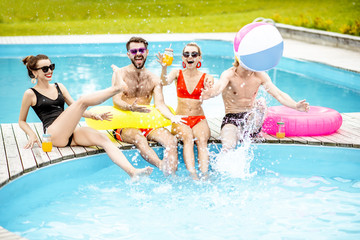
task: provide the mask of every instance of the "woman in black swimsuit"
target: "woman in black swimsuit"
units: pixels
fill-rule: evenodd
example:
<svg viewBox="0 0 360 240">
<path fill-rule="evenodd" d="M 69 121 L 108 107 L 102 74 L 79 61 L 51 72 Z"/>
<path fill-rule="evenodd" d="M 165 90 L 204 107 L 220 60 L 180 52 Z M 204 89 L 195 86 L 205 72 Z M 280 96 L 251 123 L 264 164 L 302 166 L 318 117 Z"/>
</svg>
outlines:
<svg viewBox="0 0 360 240">
<path fill-rule="evenodd" d="M 128 161 L 121 151 L 108 139 L 106 135 L 88 127 L 79 127 L 78 124 L 82 116 L 83 117 L 99 120 L 110 120 L 112 116 L 108 113 L 94 114 L 85 110 L 90 106 L 97 105 L 116 94 L 122 91 L 122 89 L 127 87 L 123 82 L 118 86 L 113 86 L 103 90 L 80 97 L 77 101 L 73 100 L 68 91 L 63 84 L 50 84 L 55 66 L 46 55 L 38 55 L 36 56 L 29 56 L 23 59 L 23 63 L 26 65 L 29 75 L 32 79 L 32 82 L 37 80 L 37 84 L 32 88 L 25 91 L 22 102 L 19 119 L 19 125 L 25 132 L 29 136 L 29 140 L 25 148 L 32 148 L 36 142 L 40 147 L 40 142 L 35 133 L 27 123 L 26 120 L 30 106 L 32 107 L 42 122 L 44 129 L 51 135 L 51 139 L 54 146 L 61 147 L 77 145 L 84 146 L 92 146 L 96 145 L 102 147 L 107 153 L 112 161 L 119 166 L 132 177 L 151 174 L 152 170 L 150 167 L 139 169 L 134 168 Z M 64 110 L 64 102 L 70 107 Z M 114 73 L 113 78 L 118 77 Z"/>
</svg>

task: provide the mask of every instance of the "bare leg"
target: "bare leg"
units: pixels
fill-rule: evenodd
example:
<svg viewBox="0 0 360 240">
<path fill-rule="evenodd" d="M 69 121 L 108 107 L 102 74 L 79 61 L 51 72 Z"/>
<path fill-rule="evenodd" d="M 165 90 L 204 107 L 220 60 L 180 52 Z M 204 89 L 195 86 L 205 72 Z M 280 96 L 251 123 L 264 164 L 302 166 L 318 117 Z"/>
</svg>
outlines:
<svg viewBox="0 0 360 240">
<path fill-rule="evenodd" d="M 246 129 L 249 133 L 250 134 L 258 132 L 259 129 L 261 129 L 263 122 L 264 122 L 267 111 L 267 107 L 266 102 L 264 98 L 261 98 L 257 99 L 251 112 L 250 111 L 248 115 L 246 118 Z"/>
<path fill-rule="evenodd" d="M 194 139 L 192 131 L 190 127 L 186 125 L 177 124 L 173 124 L 172 127 L 172 131 L 177 137 L 179 139 L 183 141 L 183 156 L 186 167 L 190 174 L 193 179 L 197 180 L 198 178 L 195 167 L 194 145 Z"/>
<path fill-rule="evenodd" d="M 257 125 L 257 129 L 260 129 L 262 126 L 264 121 L 267 114 L 267 109 L 266 100 L 263 98 L 259 98 L 256 102 L 256 103 L 255 107 L 258 114 L 258 117 L 256 125 Z"/>
<path fill-rule="evenodd" d="M 122 130 L 121 136 L 123 140 L 124 141 L 128 143 L 134 144 L 139 150 L 141 156 L 147 161 L 151 164 L 159 168 L 161 167 L 161 161 L 153 149 L 148 145 L 148 141 L 147 140 L 140 131 L 139 129 L 131 128 L 126 128 Z"/>
<path fill-rule="evenodd" d="M 164 159 L 162 160 L 160 169 L 167 175 L 171 174 L 175 174 L 178 164 L 177 144 L 177 140 L 176 137 L 169 132 L 166 128 L 159 128 L 154 130 L 148 135 L 148 139 L 160 143 L 165 149 L 164 155 Z"/>
<path fill-rule="evenodd" d="M 199 168 L 203 176 L 206 177 L 208 173 L 209 161 L 209 154 L 207 146 L 209 138 L 210 138 L 210 129 L 206 120 L 203 120 L 194 126 L 192 130 L 194 135 L 196 144 L 198 148 L 198 154 Z"/>
<path fill-rule="evenodd" d="M 106 89 L 98 91 L 94 93 L 86 95 L 81 97 L 67 108 L 48 128 L 48 133 L 52 134 L 52 141 L 55 146 L 65 146 L 67 143 L 69 138 L 74 131 L 77 125 L 86 109 L 90 106 L 98 105 L 119 92 L 120 92 L 119 88 L 113 86 Z"/>
<path fill-rule="evenodd" d="M 92 146 L 96 145 L 102 147 L 106 152 L 112 161 L 125 171 L 130 177 L 135 178 L 145 175 L 150 175 L 153 169 L 151 167 L 147 167 L 142 169 L 137 169 L 132 166 L 121 151 L 113 144 L 107 136 L 91 128 L 87 127 L 78 127 L 74 132 L 74 141 L 77 145 L 86 146 Z"/>
<path fill-rule="evenodd" d="M 221 137 L 222 147 L 222 151 L 226 152 L 232 149 L 235 149 L 238 141 L 238 134 L 239 130 L 238 129 L 235 125 L 231 124 L 226 124 L 221 130 Z"/>
</svg>

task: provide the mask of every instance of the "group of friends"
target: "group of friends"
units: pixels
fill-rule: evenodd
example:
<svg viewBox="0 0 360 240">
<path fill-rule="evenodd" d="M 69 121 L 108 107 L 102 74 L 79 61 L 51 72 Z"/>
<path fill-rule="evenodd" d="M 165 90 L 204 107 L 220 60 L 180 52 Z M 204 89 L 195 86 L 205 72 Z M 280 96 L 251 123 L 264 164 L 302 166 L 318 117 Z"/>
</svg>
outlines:
<svg viewBox="0 0 360 240">
<path fill-rule="evenodd" d="M 129 128 L 113 129 L 114 138 L 135 145 L 144 159 L 154 166 L 158 167 L 166 175 L 174 175 L 178 166 L 178 157 L 177 146 L 180 139 L 183 143 L 183 156 L 186 167 L 193 179 L 207 179 L 209 170 L 209 155 L 207 144 L 210 137 L 210 129 L 202 105 L 203 101 L 216 96 L 222 93 L 225 110 L 225 115 L 222 121 L 221 130 L 222 151 L 228 151 L 234 149 L 245 133 L 254 136 L 260 132 L 266 113 L 266 101 L 262 98 L 256 98 L 260 85 L 281 104 L 300 111 L 308 111 L 310 105 L 304 100 L 297 102 L 274 85 L 266 72 L 254 72 L 242 67 L 236 59 L 232 67 L 223 72 L 219 80 L 215 82 L 212 75 L 200 71 L 202 56 L 201 48 L 195 43 L 190 43 L 185 46 L 182 53 L 182 65 L 184 69 L 175 69 L 167 74 L 167 65 L 162 63 L 163 54 L 158 53 L 157 57 L 162 69 L 161 76 L 156 75 L 145 68 L 145 62 L 149 53 L 148 42 L 140 37 L 133 37 L 126 43 L 127 55 L 132 63 L 124 67 L 112 66 L 113 71 L 111 87 L 86 95 L 82 96 L 75 102 L 64 85 L 60 83 L 50 84 L 55 66 L 46 55 L 27 56 L 22 60 L 28 69 L 28 74 L 35 86 L 25 91 L 22 102 L 19 119 L 19 124 L 28 136 L 28 142 L 24 148 L 31 148 L 36 144 L 40 145 L 40 141 L 35 133 L 26 121 L 30 105 L 43 123 L 44 132 L 50 133 L 53 145 L 57 147 L 74 146 L 99 146 L 104 149 L 112 161 L 125 171 L 132 178 L 151 174 L 153 167 L 136 168 L 130 164 L 120 149 L 116 147 L 106 135 L 89 127 L 79 127 L 78 123 L 82 117 L 98 120 L 112 120 L 112 115 L 108 112 L 97 114 L 87 111 L 88 107 L 100 104 L 111 97 L 114 105 L 118 109 L 145 113 L 150 110 L 142 105 L 149 105 L 154 96 L 154 104 L 164 117 L 170 119 L 172 123 L 171 131 L 166 128 L 147 129 Z M 172 113 L 164 102 L 163 87 L 175 82 L 178 102 L 175 115 Z M 153 149 L 148 145 L 149 140 L 159 142 L 164 148 L 164 158 L 160 159 Z M 198 149 L 198 172 L 195 165 L 194 143 Z M 64 108 L 65 103 L 69 106 Z"/>
</svg>

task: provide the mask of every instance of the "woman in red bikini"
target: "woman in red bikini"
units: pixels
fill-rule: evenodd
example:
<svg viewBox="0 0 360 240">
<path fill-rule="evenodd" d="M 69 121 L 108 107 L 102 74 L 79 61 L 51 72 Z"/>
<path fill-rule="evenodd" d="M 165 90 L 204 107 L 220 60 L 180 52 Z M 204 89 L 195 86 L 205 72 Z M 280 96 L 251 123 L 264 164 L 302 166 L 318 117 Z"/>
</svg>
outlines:
<svg viewBox="0 0 360 240">
<path fill-rule="evenodd" d="M 206 178 L 208 174 L 209 156 L 207 145 L 210 135 L 210 130 L 202 108 L 202 102 L 200 99 L 201 94 L 204 87 L 204 82 L 208 82 L 212 84 L 214 80 L 211 75 L 201 72 L 198 70 L 201 66 L 201 51 L 199 46 L 195 43 L 189 43 L 184 48 L 182 57 L 184 70 L 173 69 L 168 76 L 167 73 L 167 66 L 162 64 L 162 71 L 161 78 L 163 85 L 168 85 L 175 81 L 177 90 L 178 102 L 176 111 L 176 115 L 182 115 L 184 124 L 172 123 L 172 133 L 176 135 L 178 139 L 183 141 L 183 155 L 185 164 L 193 179 L 199 179 L 195 168 L 194 141 L 198 148 L 198 156 L 200 175 L 201 178 Z M 162 56 L 159 52 L 158 57 L 158 61 L 162 63 Z"/>
</svg>

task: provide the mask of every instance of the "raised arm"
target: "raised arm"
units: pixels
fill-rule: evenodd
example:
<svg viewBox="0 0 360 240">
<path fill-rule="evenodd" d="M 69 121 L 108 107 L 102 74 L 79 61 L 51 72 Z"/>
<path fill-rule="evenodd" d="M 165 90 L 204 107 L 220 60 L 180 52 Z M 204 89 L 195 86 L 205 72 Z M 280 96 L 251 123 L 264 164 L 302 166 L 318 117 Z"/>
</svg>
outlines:
<svg viewBox="0 0 360 240">
<path fill-rule="evenodd" d="M 227 69 L 226 71 L 222 73 L 219 80 L 214 84 L 214 81 L 212 76 L 211 75 L 212 80 L 206 81 L 205 80 L 204 87 L 204 88 L 202 92 L 201 99 L 204 100 L 214 97 L 220 94 L 225 88 L 228 84 L 230 80 L 229 73 Z"/>
<path fill-rule="evenodd" d="M 309 110 L 309 103 L 307 103 L 305 99 L 298 102 L 297 102 L 291 98 L 288 94 L 282 91 L 273 84 L 269 76 L 264 72 L 261 77 L 262 79 L 262 84 L 265 90 L 283 105 L 294 109 L 299 111 L 306 112 Z"/>
<path fill-rule="evenodd" d="M 116 108 L 127 111 L 132 111 L 132 105 L 122 100 L 123 92 L 120 92 L 112 97 L 113 103 Z M 114 71 L 112 77 L 112 85 L 114 85 L 116 81 L 123 81 L 121 71 L 121 69 L 114 65 L 112 65 L 113 71 Z"/>
<path fill-rule="evenodd" d="M 41 144 L 35 132 L 34 132 L 26 121 L 28 114 L 30 106 L 36 104 L 36 99 L 35 94 L 31 91 L 33 90 L 27 89 L 29 90 L 26 90 L 23 97 L 19 116 L 19 120 L 18 122 L 20 127 L 28 136 L 29 137 L 28 142 L 24 147 L 25 148 L 32 148 L 36 142 L 40 148 Z"/>
<path fill-rule="evenodd" d="M 176 78 L 177 80 L 178 74 L 178 70 L 174 69 L 171 71 L 169 75 L 167 75 L 167 65 L 162 63 L 162 59 L 163 57 L 161 53 L 158 53 L 157 55 L 158 61 L 162 67 L 162 71 L 160 77 L 163 86 L 165 86 L 171 84 Z"/>
</svg>

